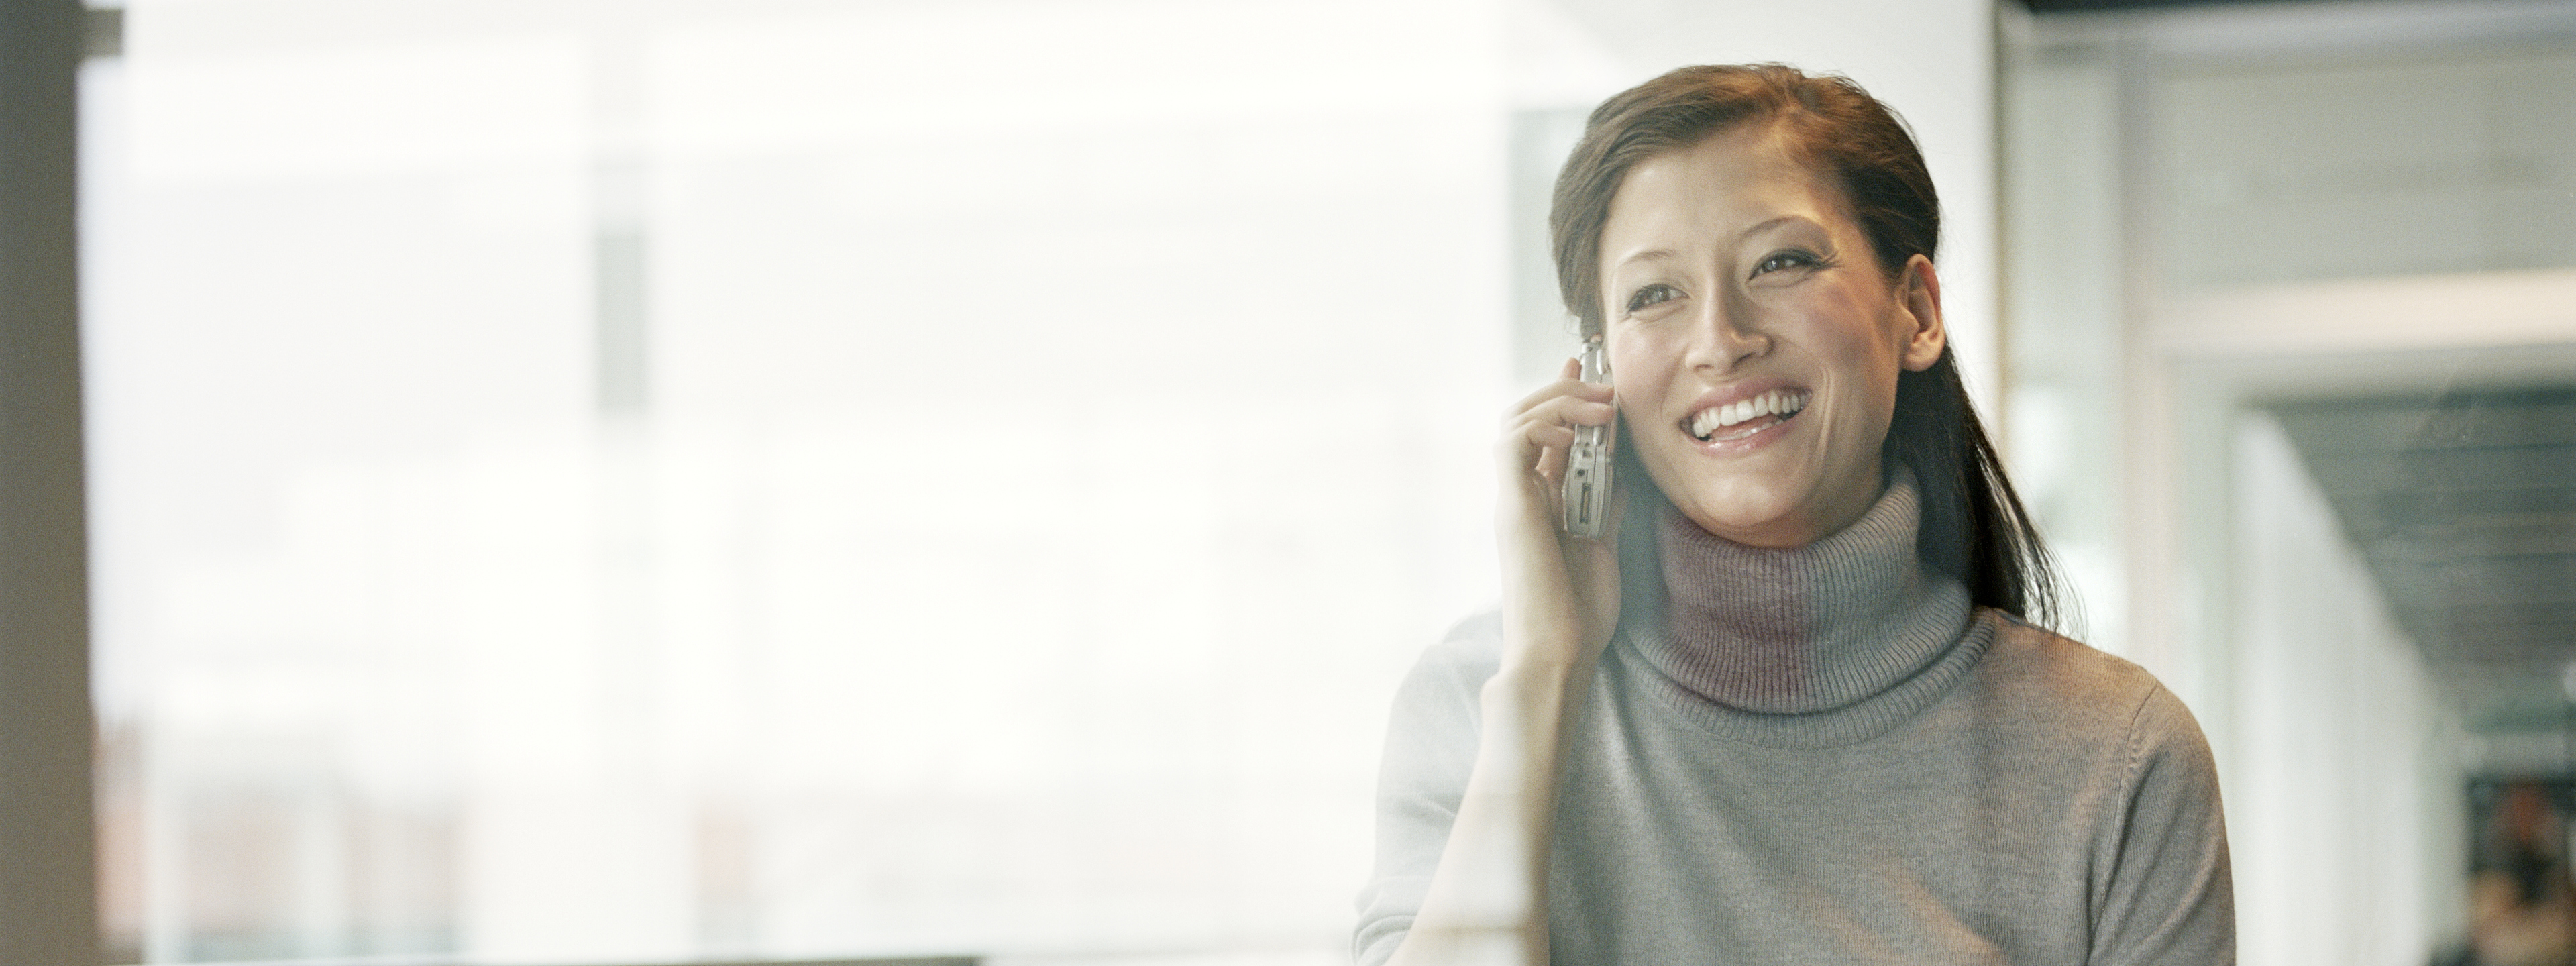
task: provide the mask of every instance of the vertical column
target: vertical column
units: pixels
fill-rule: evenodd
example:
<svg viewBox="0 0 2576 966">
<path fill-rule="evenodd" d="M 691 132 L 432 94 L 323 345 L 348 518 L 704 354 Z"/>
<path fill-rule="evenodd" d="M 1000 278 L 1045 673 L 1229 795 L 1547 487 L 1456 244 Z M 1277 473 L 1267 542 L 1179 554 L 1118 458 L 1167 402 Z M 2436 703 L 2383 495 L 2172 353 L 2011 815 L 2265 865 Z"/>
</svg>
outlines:
<svg viewBox="0 0 2576 966">
<path fill-rule="evenodd" d="M 650 147 L 645 129 L 648 44 L 655 17 L 648 5 L 591 0 L 573 6 L 588 34 L 592 327 L 596 434 L 582 464 L 589 485 L 577 499 L 580 516 L 562 536 L 581 542 L 572 599 L 552 602 L 563 633 L 542 642 L 546 662 L 490 706 L 544 731 L 549 746 L 541 753 L 498 756 L 479 762 L 466 834 L 462 953 L 478 960 L 676 961 L 692 956 L 697 928 L 690 881 L 693 829 L 681 788 L 663 757 L 662 666 L 656 639 L 652 518 L 649 262 Z"/>
<path fill-rule="evenodd" d="M 603 418 L 612 421 L 640 419 L 649 404 L 647 322 L 647 146 L 644 131 L 644 26 L 641 12 L 603 4 L 593 11 L 592 84 L 595 145 L 593 171 L 596 403 Z"/>
<path fill-rule="evenodd" d="M 83 45 L 84 10 L 75 0 L 0 1 L 0 963 L 94 964 L 99 960 L 90 765 L 94 732 L 88 680 L 86 551 L 76 254 L 76 78 Z"/>
</svg>

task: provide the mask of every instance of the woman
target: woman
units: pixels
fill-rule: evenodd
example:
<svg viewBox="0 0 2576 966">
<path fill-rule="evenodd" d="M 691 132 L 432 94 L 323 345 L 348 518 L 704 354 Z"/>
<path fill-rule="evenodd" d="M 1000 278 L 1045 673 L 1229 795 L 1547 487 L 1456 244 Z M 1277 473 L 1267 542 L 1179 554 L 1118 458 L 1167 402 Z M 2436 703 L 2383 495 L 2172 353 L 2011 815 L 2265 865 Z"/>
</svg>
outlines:
<svg viewBox="0 0 2576 966">
<path fill-rule="evenodd" d="M 1355 943 L 1363 963 L 2215 963 L 2233 961 L 2232 895 L 2213 762 L 2191 715 L 2146 672 L 2023 621 L 2046 616 L 2046 558 L 1966 400 L 1946 339 L 1934 262 L 1939 210 L 1922 158 L 1899 121 L 1850 81 L 1766 65 L 1678 69 L 1597 108 L 1557 184 L 1551 228 L 1565 303 L 1606 345 L 1617 391 L 1564 376 L 1514 407 L 1499 449 L 1505 603 L 1428 651 L 1400 692 L 1381 778 L 1378 860 Z M 1577 427 L 1611 424 L 1618 414 L 1622 512 L 1599 540 L 1558 530 L 1559 478 Z"/>
</svg>

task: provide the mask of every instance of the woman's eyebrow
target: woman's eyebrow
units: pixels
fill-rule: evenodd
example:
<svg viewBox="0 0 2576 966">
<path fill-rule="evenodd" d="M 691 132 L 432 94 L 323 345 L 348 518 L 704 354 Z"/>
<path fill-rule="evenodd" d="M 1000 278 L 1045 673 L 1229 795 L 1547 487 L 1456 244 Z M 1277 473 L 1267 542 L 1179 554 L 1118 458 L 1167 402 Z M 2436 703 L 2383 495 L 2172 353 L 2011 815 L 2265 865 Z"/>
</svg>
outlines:
<svg viewBox="0 0 2576 966">
<path fill-rule="evenodd" d="M 1740 237 L 1749 238 L 1781 226 L 1785 223 L 1800 222 L 1821 227 L 1818 223 L 1804 215 L 1792 213 L 1780 215 L 1749 227 L 1742 232 Z"/>
<path fill-rule="evenodd" d="M 1822 224 L 1805 214 L 1790 213 L 1776 216 L 1743 229 L 1739 234 L 1738 238 L 1751 238 L 1762 233 L 1793 223 L 1802 224 L 1821 228 Z M 1634 263 L 1668 260 L 1678 257 L 1678 252 L 1671 248 L 1659 247 L 1638 251 L 1624 256 L 1614 263 L 1614 267 L 1625 266 Z"/>
<path fill-rule="evenodd" d="M 1669 248 L 1653 248 L 1632 253 L 1620 259 L 1616 264 L 1622 266 L 1635 262 L 1667 260 L 1676 257 L 1678 253 L 1674 250 Z"/>
</svg>

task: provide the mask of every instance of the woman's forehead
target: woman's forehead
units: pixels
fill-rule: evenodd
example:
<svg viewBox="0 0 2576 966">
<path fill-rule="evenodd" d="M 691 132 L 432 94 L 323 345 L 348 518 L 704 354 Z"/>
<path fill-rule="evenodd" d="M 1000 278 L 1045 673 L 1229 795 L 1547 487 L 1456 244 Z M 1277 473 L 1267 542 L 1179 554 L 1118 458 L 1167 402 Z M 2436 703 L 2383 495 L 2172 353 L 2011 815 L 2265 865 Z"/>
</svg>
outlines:
<svg viewBox="0 0 2576 966">
<path fill-rule="evenodd" d="M 1604 231 L 1604 259 L 1617 261 L 1616 249 L 1642 235 L 1690 237 L 1658 237 L 1658 243 L 1685 239 L 1723 244 L 1742 232 L 1792 215 L 1834 229 L 1854 229 L 1847 208 L 1832 181 L 1799 160 L 1776 125 L 1757 125 L 1721 131 L 1691 144 L 1651 156 L 1631 168 L 1612 200 Z"/>
</svg>

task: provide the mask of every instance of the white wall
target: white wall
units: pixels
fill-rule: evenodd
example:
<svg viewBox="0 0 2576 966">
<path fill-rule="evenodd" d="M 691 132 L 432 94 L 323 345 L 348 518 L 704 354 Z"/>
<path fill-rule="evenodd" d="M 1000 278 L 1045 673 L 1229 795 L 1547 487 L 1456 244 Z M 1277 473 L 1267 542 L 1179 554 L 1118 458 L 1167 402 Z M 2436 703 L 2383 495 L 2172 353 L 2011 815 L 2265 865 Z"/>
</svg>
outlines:
<svg viewBox="0 0 2576 966">
<path fill-rule="evenodd" d="M 2241 962 L 2253 966 L 2331 963 L 2361 966 L 2410 966 L 2424 962 L 2437 942 L 2456 938 L 2462 911 L 2459 883 L 2465 864 L 2457 727 L 2449 721 L 2418 653 L 2381 604 L 2375 582 L 2276 419 L 2250 412 L 2234 428 L 2233 642 L 2234 749 L 2221 759 L 2235 870 Z"/>
</svg>

